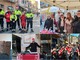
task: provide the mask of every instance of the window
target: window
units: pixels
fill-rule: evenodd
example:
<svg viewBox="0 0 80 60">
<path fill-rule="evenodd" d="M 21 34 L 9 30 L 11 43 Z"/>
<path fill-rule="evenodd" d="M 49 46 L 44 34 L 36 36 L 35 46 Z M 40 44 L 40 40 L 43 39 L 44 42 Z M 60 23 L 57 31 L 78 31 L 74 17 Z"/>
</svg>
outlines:
<svg viewBox="0 0 80 60">
<path fill-rule="evenodd" d="M 4 5 L 0 4 L 0 8 L 4 8 Z"/>
<path fill-rule="evenodd" d="M 24 0 L 22 0 L 22 4 L 24 4 Z"/>
<path fill-rule="evenodd" d="M 15 0 L 7 0 L 11 2 L 15 2 Z"/>
<path fill-rule="evenodd" d="M 22 4 L 26 4 L 26 1 L 24 0 L 22 0 Z"/>
<path fill-rule="evenodd" d="M 11 6 L 6 7 L 8 8 L 12 11 L 15 9 Z"/>
</svg>

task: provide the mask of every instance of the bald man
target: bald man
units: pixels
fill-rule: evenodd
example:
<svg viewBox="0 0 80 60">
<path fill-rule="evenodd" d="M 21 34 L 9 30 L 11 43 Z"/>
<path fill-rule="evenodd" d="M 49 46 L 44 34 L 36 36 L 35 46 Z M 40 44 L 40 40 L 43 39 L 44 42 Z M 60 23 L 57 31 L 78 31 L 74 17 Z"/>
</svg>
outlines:
<svg viewBox="0 0 80 60">
<path fill-rule="evenodd" d="M 34 38 L 32 38 L 32 43 L 30 43 L 30 44 L 27 48 L 26 46 L 26 51 L 29 47 L 30 49 L 30 51 L 33 52 L 37 52 L 37 47 L 41 48 L 42 47 L 37 44 L 39 43 L 36 43 Z"/>
</svg>

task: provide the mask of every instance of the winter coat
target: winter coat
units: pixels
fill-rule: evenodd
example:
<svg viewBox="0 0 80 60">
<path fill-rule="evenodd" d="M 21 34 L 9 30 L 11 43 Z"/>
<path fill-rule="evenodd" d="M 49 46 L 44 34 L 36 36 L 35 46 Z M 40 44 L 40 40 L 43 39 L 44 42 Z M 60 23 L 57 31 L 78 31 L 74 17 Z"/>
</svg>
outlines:
<svg viewBox="0 0 80 60">
<path fill-rule="evenodd" d="M 53 20 L 52 19 L 48 19 L 45 21 L 44 28 L 47 28 L 49 31 L 50 27 L 53 31 Z"/>
<path fill-rule="evenodd" d="M 6 22 L 10 22 L 10 20 L 11 12 L 9 11 L 5 13 L 5 16 Z"/>
<path fill-rule="evenodd" d="M 20 17 L 21 21 L 21 24 L 24 28 L 26 25 L 26 17 L 27 16 L 23 15 Z"/>
<path fill-rule="evenodd" d="M 61 18 L 59 18 L 58 26 L 59 30 L 61 26 Z M 64 22 L 63 20 L 64 23 L 64 27 L 65 25 L 65 18 L 64 16 Z"/>
<path fill-rule="evenodd" d="M 80 33 L 80 21 L 78 17 L 76 17 L 72 23 L 73 31 L 73 33 Z"/>
</svg>

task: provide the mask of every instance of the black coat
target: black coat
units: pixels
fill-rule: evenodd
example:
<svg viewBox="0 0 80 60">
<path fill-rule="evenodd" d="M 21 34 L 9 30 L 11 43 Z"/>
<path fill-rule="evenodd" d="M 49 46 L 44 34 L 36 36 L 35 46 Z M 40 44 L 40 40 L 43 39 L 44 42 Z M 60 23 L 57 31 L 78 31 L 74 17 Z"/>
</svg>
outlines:
<svg viewBox="0 0 80 60">
<path fill-rule="evenodd" d="M 52 31 L 53 29 L 53 20 L 52 19 L 48 19 L 45 21 L 44 28 L 47 28 L 49 31 L 50 27 Z"/>
<path fill-rule="evenodd" d="M 59 30 L 61 26 L 61 18 L 59 18 L 58 26 Z M 64 18 L 64 25 L 65 23 L 65 16 Z"/>
<path fill-rule="evenodd" d="M 73 33 L 80 33 L 80 21 L 78 17 L 77 18 L 76 17 L 72 23 Z"/>
<path fill-rule="evenodd" d="M 37 52 L 37 47 L 41 47 L 35 42 L 33 43 L 32 43 L 27 47 L 26 48 L 26 49 L 30 48 L 30 51 L 33 52 Z"/>
<path fill-rule="evenodd" d="M 73 26 L 74 30 L 73 28 L 73 33 L 80 33 L 80 21 L 76 22 L 75 21 L 75 26 Z"/>
<path fill-rule="evenodd" d="M 59 18 L 58 25 L 58 29 L 61 31 L 58 33 L 64 33 L 64 28 L 65 24 L 65 16 L 63 21 L 64 25 L 64 26 L 61 26 L 61 18 Z"/>
</svg>

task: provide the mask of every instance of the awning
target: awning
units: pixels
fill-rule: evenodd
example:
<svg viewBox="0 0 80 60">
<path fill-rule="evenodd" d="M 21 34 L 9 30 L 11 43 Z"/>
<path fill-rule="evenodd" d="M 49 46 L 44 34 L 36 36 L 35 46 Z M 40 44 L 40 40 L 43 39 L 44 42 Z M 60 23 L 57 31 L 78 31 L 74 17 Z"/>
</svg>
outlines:
<svg viewBox="0 0 80 60">
<path fill-rule="evenodd" d="M 59 38 L 61 37 L 61 34 L 41 34 L 40 37 L 41 40 L 50 40 L 52 37 Z"/>
<path fill-rule="evenodd" d="M 79 37 L 79 34 L 70 34 L 70 36 Z"/>
<path fill-rule="evenodd" d="M 66 9 L 67 10 L 80 9 L 80 0 L 41 0 L 41 2 L 43 2 L 47 3 L 52 6 L 56 6 L 60 8 Z"/>
</svg>

